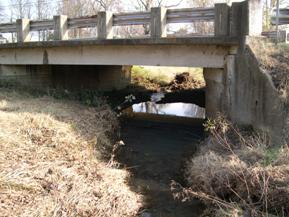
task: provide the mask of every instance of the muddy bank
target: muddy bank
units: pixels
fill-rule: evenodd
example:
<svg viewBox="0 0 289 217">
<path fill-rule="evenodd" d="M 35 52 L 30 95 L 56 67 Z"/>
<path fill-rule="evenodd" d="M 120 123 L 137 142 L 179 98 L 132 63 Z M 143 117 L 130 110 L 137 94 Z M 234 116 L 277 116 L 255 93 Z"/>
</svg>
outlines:
<svg viewBox="0 0 289 217">
<path fill-rule="evenodd" d="M 121 122 L 121 138 L 125 144 L 119 159 L 129 170 L 132 174 L 129 184 L 134 191 L 143 195 L 145 202 L 142 212 L 150 213 L 152 217 L 160 217 L 162 216 L 171 217 L 175 216 L 188 217 L 200 216 L 204 208 L 202 204 L 198 201 L 182 202 L 173 198 L 170 187 L 171 181 L 175 180 L 182 183 L 182 168 L 186 159 L 196 150 L 196 146 L 203 137 L 203 130 L 201 126 L 187 126 L 179 124 L 158 123 L 154 122 L 138 120 L 130 120 L 126 119 Z"/>
</svg>

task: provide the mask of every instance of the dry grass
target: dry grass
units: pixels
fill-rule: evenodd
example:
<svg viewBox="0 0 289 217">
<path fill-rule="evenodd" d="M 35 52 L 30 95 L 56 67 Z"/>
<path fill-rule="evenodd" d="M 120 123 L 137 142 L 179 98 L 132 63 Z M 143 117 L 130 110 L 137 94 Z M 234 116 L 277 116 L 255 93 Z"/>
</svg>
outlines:
<svg viewBox="0 0 289 217">
<path fill-rule="evenodd" d="M 68 216 L 133 216 L 137 213 L 140 206 L 140 196 L 132 192 L 126 182 L 129 175 L 127 171 L 123 170 L 110 168 L 100 160 L 99 150 L 103 151 L 112 149 L 111 140 L 112 133 L 117 129 L 117 121 L 113 113 L 106 104 L 95 108 L 84 106 L 71 101 L 61 101 L 46 97 L 37 98 L 1 89 L 0 94 L 0 216 L 32 216 L 43 217 L 49 216 L 53 217 Z"/>
<path fill-rule="evenodd" d="M 190 84 L 182 88 L 185 89 L 201 88 L 205 86 L 205 82 L 203 74 L 203 70 L 201 68 L 181 67 L 167 67 L 145 66 L 133 66 L 132 71 L 132 82 L 137 85 L 142 86 L 149 90 L 154 90 L 162 88 L 169 89 L 173 85 L 175 80 L 177 76 L 184 73 L 189 75 L 190 79 L 191 79 Z"/>
<path fill-rule="evenodd" d="M 211 133 L 211 137 L 204 143 L 197 154 L 187 163 L 186 178 L 189 187 L 180 193 L 177 191 L 177 196 L 182 196 L 188 199 L 192 197 L 201 199 L 210 205 L 214 205 L 217 210 L 210 214 L 210 216 L 253 216 L 251 217 L 267 216 L 271 214 L 278 216 L 289 216 L 289 150 L 288 146 L 278 147 L 269 147 L 265 136 L 258 135 L 245 132 L 242 133 L 224 119 L 220 118 L 216 121 L 210 122 L 207 126 Z M 175 187 L 181 187 L 176 185 Z"/>
<path fill-rule="evenodd" d="M 289 99 L 289 45 L 285 44 L 280 44 L 276 45 L 268 40 L 263 40 L 259 39 L 251 39 L 249 43 L 260 63 L 261 68 L 266 72 L 271 75 L 273 82 L 282 97 Z"/>
</svg>

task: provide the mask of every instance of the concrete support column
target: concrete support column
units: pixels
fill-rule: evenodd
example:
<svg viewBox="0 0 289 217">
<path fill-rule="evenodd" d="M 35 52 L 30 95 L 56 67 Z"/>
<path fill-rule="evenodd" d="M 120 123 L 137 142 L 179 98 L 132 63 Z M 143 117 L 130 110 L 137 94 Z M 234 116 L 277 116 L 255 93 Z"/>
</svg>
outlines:
<svg viewBox="0 0 289 217">
<path fill-rule="evenodd" d="M 63 15 L 58 15 L 60 16 L 55 16 L 53 17 L 54 21 L 54 40 L 67 40 L 68 38 L 68 31 L 67 16 Z"/>
<path fill-rule="evenodd" d="M 111 12 L 105 11 L 100 11 L 102 12 L 98 12 L 97 17 L 97 26 L 98 38 L 101 39 L 112 39 L 113 37 L 113 15 Z"/>
<path fill-rule="evenodd" d="M 151 38 L 160 38 L 165 37 L 167 36 L 166 25 L 166 13 L 167 9 L 162 7 L 158 7 L 156 8 L 151 8 L 151 21 L 150 26 L 151 34 Z"/>
<path fill-rule="evenodd" d="M 209 118 L 215 118 L 219 112 L 221 113 L 234 122 L 236 120 L 235 116 L 240 110 L 240 108 L 236 106 L 241 99 L 238 94 L 243 91 L 239 89 L 237 82 L 236 55 L 234 54 L 234 50 L 232 50 L 232 54 L 227 55 L 225 61 L 225 65 L 223 69 L 209 68 L 204 68 L 204 76 L 206 83 L 206 113 Z M 248 117 L 243 117 L 244 119 Z"/>
<path fill-rule="evenodd" d="M 225 90 L 224 83 L 224 70 L 222 69 L 208 68 L 204 68 L 204 76 L 206 83 L 206 107 L 205 105 L 206 110 L 206 114 L 208 118 L 215 118 L 218 114 L 219 113 L 223 113 L 224 109 L 224 88 Z"/>
<path fill-rule="evenodd" d="M 17 39 L 17 42 L 26 42 L 30 41 L 31 38 L 30 33 L 30 20 L 28 19 L 17 19 L 16 22 Z"/>
<path fill-rule="evenodd" d="M 234 112 L 234 108 L 236 97 L 237 97 L 235 92 L 236 90 L 236 77 L 235 79 L 236 73 L 236 64 L 235 66 L 236 56 L 234 55 L 228 55 L 226 58 L 226 63 L 224 73 L 224 105 L 226 105 L 223 109 L 227 114 L 230 119 L 235 119 L 233 118 Z"/>
<path fill-rule="evenodd" d="M 285 30 L 285 41 L 283 42 L 288 43 L 289 43 L 289 30 Z"/>
<path fill-rule="evenodd" d="M 229 34 L 229 23 L 230 7 L 225 3 L 218 3 L 220 4 L 215 4 L 215 17 L 214 28 L 215 36 L 228 36 Z"/>
<path fill-rule="evenodd" d="M 243 6 L 243 2 L 233 2 L 231 6 L 231 11 L 230 28 L 230 36 L 234 37 L 238 37 L 242 35 L 246 35 L 244 33 L 244 31 L 242 28 L 242 22 L 244 22 L 243 17 L 243 9 L 245 9 Z"/>
</svg>

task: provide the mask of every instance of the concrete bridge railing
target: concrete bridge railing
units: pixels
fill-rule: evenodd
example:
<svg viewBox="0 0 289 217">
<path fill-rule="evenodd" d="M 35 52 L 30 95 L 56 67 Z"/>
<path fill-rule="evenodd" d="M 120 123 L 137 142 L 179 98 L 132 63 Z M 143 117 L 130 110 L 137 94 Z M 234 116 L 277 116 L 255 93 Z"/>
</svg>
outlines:
<svg viewBox="0 0 289 217">
<path fill-rule="evenodd" d="M 288 25 L 289 23 L 289 8 L 280 8 L 279 11 L 278 21 L 278 25 Z M 271 23 L 272 25 L 276 25 L 277 24 L 276 9 L 274 9 L 273 12 L 273 16 L 271 18 Z"/>
<path fill-rule="evenodd" d="M 276 30 L 274 31 L 266 31 L 262 32 L 262 36 L 264 36 L 268 38 L 274 42 L 288 43 L 289 43 L 289 30 L 287 29 L 283 30 L 279 30 L 278 32 L 278 34 Z"/>
<path fill-rule="evenodd" d="M 234 3 L 230 6 L 224 3 L 217 4 L 213 7 L 205 8 L 194 8 L 172 9 L 168 9 L 160 7 L 156 8 L 151 8 L 151 10 L 146 12 L 124 13 L 112 13 L 108 11 L 101 11 L 96 15 L 88 17 L 70 18 L 64 15 L 55 16 L 50 20 L 39 20 L 19 19 L 14 23 L 0 24 L 0 33 L 17 33 L 17 42 L 28 42 L 31 38 L 31 31 L 54 30 L 54 40 L 68 40 L 68 29 L 81 28 L 97 27 L 97 39 L 110 39 L 114 38 L 113 31 L 113 26 L 141 25 L 150 25 L 150 38 L 162 38 L 167 37 L 166 25 L 172 23 L 190 23 L 202 21 L 214 23 L 214 36 L 233 37 L 238 37 L 244 35 L 248 35 L 250 28 L 249 13 L 256 13 L 250 9 L 250 5 L 248 1 Z M 255 27 L 251 29 L 257 29 Z"/>
</svg>

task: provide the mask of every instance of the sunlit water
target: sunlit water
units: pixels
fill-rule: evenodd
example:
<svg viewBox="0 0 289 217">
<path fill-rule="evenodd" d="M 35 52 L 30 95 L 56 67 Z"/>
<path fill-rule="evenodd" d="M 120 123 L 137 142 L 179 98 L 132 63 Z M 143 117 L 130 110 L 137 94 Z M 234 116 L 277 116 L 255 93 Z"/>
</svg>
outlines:
<svg viewBox="0 0 289 217">
<path fill-rule="evenodd" d="M 199 118 L 204 119 L 205 117 L 205 109 L 198 106 L 194 104 L 186 103 L 173 103 L 161 104 L 157 104 L 154 102 L 142 102 L 144 103 L 135 104 L 132 106 L 133 112 L 138 113 L 146 113 L 150 114 L 167 115 L 181 117 L 195 118 Z"/>
</svg>

